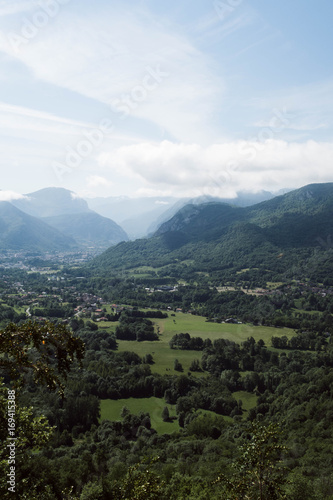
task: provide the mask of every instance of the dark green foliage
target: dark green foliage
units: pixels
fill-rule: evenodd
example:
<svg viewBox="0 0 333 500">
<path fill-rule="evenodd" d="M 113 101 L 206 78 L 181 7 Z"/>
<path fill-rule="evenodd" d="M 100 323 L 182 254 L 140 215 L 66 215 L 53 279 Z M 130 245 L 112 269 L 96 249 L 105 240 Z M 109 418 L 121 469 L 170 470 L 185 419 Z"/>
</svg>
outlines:
<svg viewBox="0 0 333 500">
<path fill-rule="evenodd" d="M 158 336 L 155 332 L 153 323 L 148 319 L 142 318 L 132 314 L 131 312 L 126 312 L 121 314 L 119 325 L 116 328 L 115 334 L 117 339 L 126 340 L 135 340 L 139 341 L 148 340 L 158 340 Z"/>
<path fill-rule="evenodd" d="M 278 427 L 272 423 L 267 426 L 254 422 L 249 432 L 249 439 L 240 448 L 240 456 L 233 464 L 235 472 L 234 478 L 225 480 L 227 481 L 231 497 L 236 500 L 239 498 L 248 498 L 252 500 L 270 500 L 287 499 L 283 487 L 287 477 L 287 471 L 282 462 L 283 454 L 286 450 L 286 447 L 282 445 Z"/>
<path fill-rule="evenodd" d="M 286 336 L 278 337 L 272 337 L 271 341 L 273 347 L 278 349 L 299 350 L 309 350 L 313 351 L 316 350 L 320 351 L 326 347 L 327 343 L 327 336 L 318 334 L 318 332 L 298 332 L 298 335 L 295 336 L 288 340 Z"/>
<path fill-rule="evenodd" d="M 0 357 L 0 368 L 21 386 L 24 381 L 24 373 L 32 373 L 35 382 L 45 384 L 53 390 L 59 387 L 60 392 L 63 393 L 63 380 L 67 375 L 75 358 L 81 363 L 84 355 L 84 345 L 82 341 L 76 337 L 63 325 L 56 325 L 47 321 L 41 324 L 29 321 L 18 326 L 10 322 L 5 329 L 0 332 L 0 354 L 7 354 Z"/>
<path fill-rule="evenodd" d="M 192 350 L 203 350 L 204 348 L 204 343 L 203 339 L 199 337 L 195 337 L 191 338 L 191 336 L 187 333 L 181 333 L 173 336 L 169 343 L 171 349 L 175 349 Z"/>
<path fill-rule="evenodd" d="M 142 360 L 144 362 L 142 363 L 150 364 L 154 364 L 153 356 L 149 353 L 145 355 Z"/>
<path fill-rule="evenodd" d="M 179 359 L 175 359 L 174 362 L 174 370 L 181 372 L 183 371 L 183 369 L 182 364 L 177 360 Z"/>
<path fill-rule="evenodd" d="M 163 421 L 169 421 L 170 417 L 168 408 L 169 407 L 165 406 L 162 412 L 162 417 Z"/>
<path fill-rule="evenodd" d="M 168 314 L 163 312 L 159 310 L 153 310 L 143 311 L 135 310 L 135 309 L 131 311 L 126 311 L 126 315 L 129 317 L 140 318 L 160 318 L 158 319 L 167 318 Z"/>
<path fill-rule="evenodd" d="M 66 382 L 65 400 L 34 385 L 32 375 L 26 375 L 26 389 L 21 393 L 22 404 L 34 406 L 35 414 L 43 413 L 57 429 L 48 447 L 42 447 L 20 464 L 21 478 L 30 489 L 31 499 L 38 498 L 38 489 L 48 500 L 68 498 L 114 499 L 157 498 L 161 500 L 246 499 L 331 500 L 333 495 L 332 459 L 333 385 L 333 290 L 329 286 L 332 274 L 332 251 L 328 235 L 332 229 L 331 186 L 310 187 L 246 210 L 213 204 L 185 209 L 153 239 L 121 244 L 101 256 L 105 268 L 70 269 L 64 273 L 66 284 L 51 283 L 39 273 L 26 274 L 20 270 L 8 271 L 8 285 L 0 284 L 3 302 L 0 313 L 12 315 L 15 308 L 25 305 L 14 284 L 19 281 L 40 296 L 38 308 L 45 313 L 68 311 L 72 328 L 87 346 L 81 372 L 75 364 Z M 277 326 L 272 344 L 250 337 L 241 344 L 220 338 L 212 341 L 193 336 L 192 332 L 174 335 L 170 348 L 198 351 L 181 355 L 191 361 L 189 374 L 169 370 L 164 376 L 155 374 L 151 353 L 142 358 L 133 352 L 116 352 L 116 338 L 93 322 L 73 317 L 74 310 L 80 303 L 77 296 L 88 291 L 93 296 L 132 306 L 133 310 L 121 312 L 117 333 L 140 340 L 156 334 L 151 318 L 163 318 L 166 314 L 159 309 L 168 307 L 171 315 L 179 308 L 188 313 L 204 315 L 209 322 L 240 321 Z M 147 398 L 152 396 L 162 398 L 174 408 L 163 410 L 163 418 L 170 434 L 159 435 L 153 428 L 155 415 L 143 411 L 135 416 L 125 407 L 118 421 L 99 421 L 99 398 Z M 260 296 L 243 293 L 241 287 L 252 289 L 278 279 L 284 282 Z M 62 302 L 52 299 L 52 284 L 63 287 Z M 147 281 L 133 265 L 160 266 L 147 271 Z M 282 325 L 296 329 L 293 337 L 279 336 Z M 220 293 L 216 287 L 232 284 L 236 290 Z M 169 285 L 160 292 L 145 291 L 146 284 L 150 287 Z M 109 317 L 117 321 L 120 315 L 113 310 Z M 122 275 L 117 275 L 116 266 L 125 266 Z M 170 416 L 176 410 L 179 426 Z M 146 456 L 160 458 L 152 462 Z"/>
<path fill-rule="evenodd" d="M 36 307 L 31 310 L 31 315 L 37 317 L 43 317 L 51 319 L 52 318 L 68 318 L 72 313 L 72 309 L 69 305 L 65 307 L 59 304 L 53 304 L 50 304 L 45 307 L 41 308 Z"/>
<path fill-rule="evenodd" d="M 9 305 L 0 304 L 0 320 L 1 324 L 7 324 L 9 321 L 14 323 L 18 323 L 22 320 L 26 320 L 26 314 L 18 314 L 13 307 L 7 306 Z"/>
<path fill-rule="evenodd" d="M 218 439 L 221 435 L 222 431 L 226 427 L 225 420 L 220 416 L 215 415 L 213 416 L 209 414 L 201 415 L 199 411 L 187 424 L 186 427 L 186 433 L 189 435 L 194 435 L 199 438 L 206 438 L 210 437 L 214 439 Z"/>
<path fill-rule="evenodd" d="M 85 344 L 86 350 L 105 351 L 109 349 L 115 350 L 117 348 L 117 344 L 116 340 L 114 336 L 105 331 L 97 330 L 90 331 L 84 330 L 80 330 L 79 335 Z"/>
<path fill-rule="evenodd" d="M 162 498 L 164 483 L 158 475 L 151 470 L 152 461 L 150 464 L 144 463 L 133 466 L 129 468 L 125 476 L 121 481 L 115 482 L 112 485 L 112 497 L 108 497 L 117 500 L 159 500 Z"/>
<path fill-rule="evenodd" d="M 200 361 L 197 359 L 196 359 L 192 361 L 190 367 L 190 371 L 197 372 L 198 372 L 202 371 L 200 365 Z"/>
</svg>

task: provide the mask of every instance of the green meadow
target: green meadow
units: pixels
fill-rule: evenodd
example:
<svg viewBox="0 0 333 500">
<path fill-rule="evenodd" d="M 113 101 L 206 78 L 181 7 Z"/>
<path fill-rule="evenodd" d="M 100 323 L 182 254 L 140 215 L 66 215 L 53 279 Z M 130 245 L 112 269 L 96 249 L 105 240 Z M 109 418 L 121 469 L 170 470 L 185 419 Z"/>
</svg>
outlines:
<svg viewBox="0 0 333 500">
<path fill-rule="evenodd" d="M 254 326 L 247 324 L 231 324 L 207 322 L 206 318 L 180 312 L 176 313 L 168 312 L 168 318 L 154 320 L 156 331 L 159 331 L 159 341 L 149 341 L 139 342 L 118 340 L 118 351 L 134 351 L 141 357 L 149 353 L 153 355 L 154 363 L 151 367 L 152 372 L 175 375 L 181 373 L 174 370 L 174 360 L 178 359 L 182 365 L 184 374 L 188 373 L 192 360 L 202 358 L 202 351 L 189 351 L 170 349 L 169 342 L 176 333 L 188 333 L 192 336 L 205 339 L 209 338 L 213 341 L 221 338 L 231 340 L 240 343 L 252 336 L 256 341 L 263 339 L 267 347 L 271 347 L 271 337 L 285 335 L 289 338 L 294 335 L 293 329 L 258 326 Z M 101 420 L 107 419 L 112 421 L 121 420 L 120 413 L 125 405 L 132 413 L 149 412 L 152 426 L 159 434 L 170 433 L 180 430 L 177 419 L 165 423 L 162 419 L 162 411 L 165 406 L 169 408 L 170 417 L 176 417 L 175 406 L 167 404 L 163 398 L 149 397 L 151 398 L 134 398 L 114 400 L 101 400 Z M 243 391 L 239 391 L 232 394 L 238 400 L 242 400 L 245 417 L 249 410 L 256 405 L 257 396 Z M 107 323 L 102 326 L 107 328 L 110 332 L 115 330 L 117 323 Z M 192 375 L 197 377 L 204 376 L 203 372 L 193 372 Z M 201 413 L 207 413 L 201 409 Z"/>
<path fill-rule="evenodd" d="M 246 415 L 250 409 L 255 407 L 256 406 L 258 397 L 255 394 L 244 391 L 238 391 L 233 393 L 233 396 L 237 401 L 240 400 L 242 401 L 242 407 L 244 411 L 245 416 Z"/>
<path fill-rule="evenodd" d="M 105 400 L 100 400 L 101 406 L 101 412 L 100 423 L 102 420 L 121 421 L 121 411 L 124 406 L 128 408 L 132 414 L 138 415 L 141 412 L 148 412 L 150 416 L 152 428 L 156 430 L 158 434 L 170 434 L 180 429 L 174 405 L 167 404 L 163 398 L 149 397 L 151 398 L 133 398 L 114 400 L 109 399 Z M 166 405 L 168 408 L 170 417 L 170 421 L 164 422 L 162 418 L 162 411 Z M 199 409 L 196 413 L 216 415 L 213 411 Z M 223 415 L 224 420 L 231 422 L 232 418 Z"/>
<path fill-rule="evenodd" d="M 101 416 L 100 421 L 105 420 L 109 420 L 114 421 L 121 420 L 121 409 L 125 406 L 129 409 L 132 414 L 138 414 L 141 412 L 148 412 L 150 415 L 152 428 L 153 428 L 160 434 L 172 433 L 179 430 L 178 420 L 176 416 L 175 405 L 166 404 L 165 400 L 161 398 L 151 397 L 149 398 L 134 398 L 114 400 L 101 400 Z M 165 423 L 162 419 L 162 411 L 165 406 L 169 408 L 170 421 Z M 175 417 L 174 421 L 171 417 Z"/>
<path fill-rule="evenodd" d="M 132 351 L 137 353 L 141 357 L 147 354 L 152 354 L 155 363 L 151 366 L 152 372 L 163 374 L 175 374 L 179 373 L 174 370 L 174 360 L 177 359 L 182 364 L 184 373 L 188 373 L 192 360 L 202 358 L 202 351 L 195 351 L 173 350 L 169 348 L 169 342 L 174 335 L 178 333 L 188 333 L 194 337 L 209 338 L 213 341 L 221 338 L 231 340 L 235 342 L 240 343 L 252 336 L 256 341 L 263 339 L 267 347 L 271 347 L 271 337 L 285 335 L 290 339 L 294 334 L 294 330 L 286 328 L 278 328 L 262 326 L 253 326 L 249 324 L 231 324 L 207 322 L 206 318 L 181 312 L 175 313 L 168 312 L 168 318 L 163 319 L 153 320 L 157 330 L 159 327 L 159 341 L 149 341 L 139 342 L 118 340 L 118 351 Z M 109 331 L 114 331 L 117 323 L 106 323 L 102 326 L 109 327 Z M 193 373 L 194 376 L 200 376 L 200 373 Z"/>
</svg>

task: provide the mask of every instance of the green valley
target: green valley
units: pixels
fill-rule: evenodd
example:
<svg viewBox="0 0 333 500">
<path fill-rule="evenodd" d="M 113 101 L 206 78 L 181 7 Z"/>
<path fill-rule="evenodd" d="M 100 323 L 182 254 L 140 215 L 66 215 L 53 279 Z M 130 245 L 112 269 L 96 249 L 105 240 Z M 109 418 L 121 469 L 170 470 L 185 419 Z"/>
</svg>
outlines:
<svg viewBox="0 0 333 500">
<path fill-rule="evenodd" d="M 300 490 L 303 500 L 331 500 L 333 494 L 332 455 L 333 312 L 332 255 L 330 241 L 333 189 L 331 184 L 320 186 L 312 185 L 251 207 L 233 207 L 219 202 L 184 206 L 150 238 L 117 244 L 96 257 L 94 253 L 32 252 L 26 249 L 17 255 L 10 250 L 3 253 L 0 264 L 0 346 L 11 346 L 10 357 L 3 347 L 0 357 L 2 382 L 0 393 L 3 443 L 7 435 L 6 392 L 15 386 L 18 422 L 42 423 L 40 447 L 36 446 L 36 429 L 21 425 L 17 464 L 18 491 L 22 498 L 29 491 L 45 490 L 45 500 L 116 500 L 140 498 L 158 500 L 259 498 L 253 490 L 259 468 L 267 473 L 262 499 L 299 500 Z M 84 347 L 84 357 L 74 362 L 72 346 Z M 1 447 L 1 468 L 6 469 L 6 448 Z M 63 399 L 54 390 L 54 380 L 64 388 Z M 33 332 L 33 341 L 16 340 Z M 20 375 L 20 385 L 14 378 Z"/>
</svg>

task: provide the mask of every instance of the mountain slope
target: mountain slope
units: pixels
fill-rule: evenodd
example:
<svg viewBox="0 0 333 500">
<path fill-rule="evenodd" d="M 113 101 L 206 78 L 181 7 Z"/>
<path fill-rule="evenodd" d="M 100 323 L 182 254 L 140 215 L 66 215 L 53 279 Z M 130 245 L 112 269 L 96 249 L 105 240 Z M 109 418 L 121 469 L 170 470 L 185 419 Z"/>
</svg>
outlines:
<svg viewBox="0 0 333 500">
<path fill-rule="evenodd" d="M 73 237 L 80 245 L 101 245 L 105 247 L 113 245 L 123 241 L 127 241 L 128 239 L 127 235 L 121 227 L 113 221 L 94 212 L 88 212 L 90 213 L 61 215 L 53 217 L 48 217 L 43 219 L 46 223 L 62 232 L 64 234 Z"/>
<path fill-rule="evenodd" d="M 62 188 L 46 188 L 24 196 L 25 198 L 13 201 L 12 204 L 26 213 L 37 217 L 63 234 L 76 240 L 78 246 L 95 246 L 106 248 L 119 242 L 128 240 L 127 233 L 111 219 L 102 216 L 91 210 L 86 201 L 70 191 Z"/>
<path fill-rule="evenodd" d="M 214 239 L 218 238 L 224 229 L 236 222 L 249 222 L 265 230 L 266 239 L 277 245 L 284 247 L 317 246 L 319 237 L 327 236 L 332 229 L 333 213 L 333 183 L 310 185 L 247 208 L 233 207 L 218 203 L 211 203 L 197 206 L 188 205 L 179 211 L 173 218 L 161 225 L 155 234 L 159 235 L 172 231 L 184 232 L 190 241 Z"/>
<path fill-rule="evenodd" d="M 320 242 L 326 241 L 333 232 L 333 182 L 328 184 L 310 185 L 247 208 L 234 207 L 220 203 L 211 203 L 200 205 L 186 205 L 172 218 L 161 226 L 152 238 L 121 244 L 109 249 L 92 263 L 95 270 L 102 269 L 124 267 L 132 268 L 141 265 L 152 265 L 156 267 L 170 265 L 177 266 L 178 275 L 186 270 L 214 272 L 225 270 L 234 274 L 245 268 L 260 268 L 266 271 L 271 269 L 276 273 L 297 273 L 301 262 L 308 258 L 319 273 L 319 260 L 313 257 L 321 250 Z"/>
<path fill-rule="evenodd" d="M 181 199 L 165 212 L 149 226 L 148 233 L 151 235 L 157 231 L 161 225 L 169 220 L 180 210 L 185 206 L 189 204 L 194 205 L 199 205 L 207 203 L 222 203 L 237 207 L 246 207 L 274 198 L 275 195 L 266 191 L 261 191 L 255 194 L 243 192 L 239 192 L 235 198 L 219 198 L 206 195 L 191 199 Z"/>
<path fill-rule="evenodd" d="M 213 240 L 219 237 L 225 229 L 235 222 L 243 221 L 245 217 L 245 210 L 241 208 L 222 203 L 211 202 L 206 204 L 198 205 L 189 204 L 184 207 L 166 223 L 162 224 L 155 234 L 156 236 L 171 232 L 180 232 L 187 235 L 189 241 L 206 241 Z"/>
<path fill-rule="evenodd" d="M 98 213 L 114 220 L 127 232 L 131 239 L 138 238 L 153 234 L 161 225 L 172 217 L 182 208 L 188 204 L 192 204 L 197 205 L 212 201 L 221 202 L 237 206 L 247 206 L 265 200 L 273 198 L 274 194 L 264 191 L 255 194 L 247 193 L 238 193 L 236 198 L 230 199 L 215 198 L 211 196 L 206 195 L 192 199 L 188 198 L 160 197 L 137 198 L 115 197 L 87 199 L 89 206 Z"/>
<path fill-rule="evenodd" d="M 62 234 L 57 230 L 49 226 L 44 222 L 21 211 L 8 202 L 0 202 L 0 248 L 6 249 L 17 250 L 51 251 L 56 250 L 68 250 L 76 245 L 74 240 L 70 237 Z"/>
</svg>

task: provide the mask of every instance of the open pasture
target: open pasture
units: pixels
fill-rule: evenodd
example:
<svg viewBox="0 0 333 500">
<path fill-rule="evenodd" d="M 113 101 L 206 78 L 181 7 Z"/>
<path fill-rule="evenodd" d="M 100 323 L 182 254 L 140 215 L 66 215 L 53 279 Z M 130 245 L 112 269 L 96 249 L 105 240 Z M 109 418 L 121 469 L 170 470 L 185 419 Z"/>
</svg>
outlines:
<svg viewBox="0 0 333 500">
<path fill-rule="evenodd" d="M 253 326 L 249 324 L 232 324 L 207 322 L 206 318 L 185 313 L 180 312 L 176 313 L 168 312 L 168 318 L 153 320 L 160 333 L 159 336 L 160 341 L 145 341 L 141 342 L 127 341 L 118 341 L 118 351 L 131 351 L 136 352 L 139 356 L 143 356 L 147 354 L 152 354 L 155 363 L 152 366 L 152 372 L 163 374 L 175 374 L 179 373 L 174 370 L 174 360 L 177 359 L 183 366 L 184 374 L 188 372 L 192 361 L 195 359 L 201 360 L 202 355 L 202 351 L 184 350 L 170 349 L 169 344 L 172 337 L 178 333 L 188 333 L 193 337 L 209 338 L 213 341 L 221 338 L 240 343 L 252 336 L 257 341 L 263 339 L 267 347 L 271 347 L 271 337 L 275 336 L 279 337 L 285 335 L 290 339 L 294 334 L 294 330 L 286 328 L 278 328 L 262 326 Z M 200 376 L 200 372 L 192 375 Z M 115 323 L 113 323 L 113 330 L 115 327 Z"/>
<path fill-rule="evenodd" d="M 122 420 L 120 415 L 121 411 L 124 406 L 128 408 L 132 414 L 138 415 L 141 412 L 147 412 L 150 414 L 151 422 L 151 426 L 160 434 L 168 433 L 169 434 L 180 429 L 177 418 L 172 421 L 172 417 L 176 417 L 175 405 L 166 404 L 165 400 L 161 398 L 151 397 L 149 398 L 133 398 L 114 400 L 109 399 L 105 400 L 101 400 L 101 416 L 100 420 L 108 420 L 113 421 Z M 162 418 L 162 411 L 165 406 L 168 407 L 170 418 L 170 422 L 164 422 Z"/>
<path fill-rule="evenodd" d="M 151 398 L 133 398 L 114 400 L 109 399 L 100 401 L 101 405 L 101 415 L 100 420 L 121 421 L 121 411 L 123 407 L 127 407 L 131 413 L 137 415 L 141 412 L 148 412 L 151 420 L 151 427 L 156 430 L 158 434 L 170 434 L 180 429 L 174 405 L 167 404 L 163 398 L 149 397 Z M 162 418 L 162 412 L 165 405 L 169 409 L 170 421 L 164 422 Z M 214 412 L 207 410 L 200 409 L 195 413 L 216 415 Z M 233 419 L 227 416 L 223 416 L 224 420 L 231 422 Z"/>
</svg>

